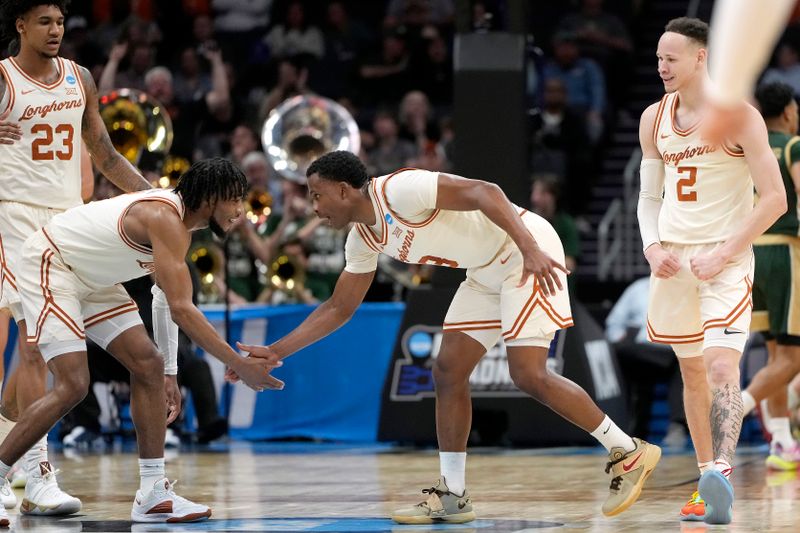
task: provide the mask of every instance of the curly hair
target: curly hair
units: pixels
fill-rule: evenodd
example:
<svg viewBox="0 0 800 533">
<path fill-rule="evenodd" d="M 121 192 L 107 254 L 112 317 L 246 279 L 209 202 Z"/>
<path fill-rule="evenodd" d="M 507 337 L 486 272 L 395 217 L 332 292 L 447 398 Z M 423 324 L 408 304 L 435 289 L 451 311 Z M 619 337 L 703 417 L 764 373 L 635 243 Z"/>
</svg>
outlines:
<svg viewBox="0 0 800 533">
<path fill-rule="evenodd" d="M 28 12 L 36 7 L 44 5 L 46 6 L 53 5 L 60 9 L 61 13 L 66 16 L 68 7 L 71 0 L 0 0 L 0 40 L 9 43 L 9 49 L 13 49 L 17 47 L 18 39 L 18 33 L 16 27 L 16 20 L 25 16 Z"/>
<path fill-rule="evenodd" d="M 326 154 L 317 159 L 311 164 L 307 170 L 306 174 L 307 178 L 316 173 L 322 178 L 327 179 L 332 181 L 345 182 L 355 188 L 360 189 L 370 180 L 365 166 L 355 154 L 347 151 L 335 151 Z"/>
<path fill-rule="evenodd" d="M 793 89 L 789 85 L 779 82 L 773 82 L 759 86 L 755 94 L 761 113 L 764 118 L 774 118 L 780 116 L 786 107 L 791 102 L 794 97 Z"/>
<path fill-rule="evenodd" d="M 195 163 L 181 176 L 173 192 L 180 195 L 187 209 L 191 211 L 197 211 L 205 200 L 212 204 L 218 200 L 223 201 L 243 199 L 248 189 L 247 181 L 243 172 L 231 161 L 221 158 L 203 159 Z"/>
</svg>

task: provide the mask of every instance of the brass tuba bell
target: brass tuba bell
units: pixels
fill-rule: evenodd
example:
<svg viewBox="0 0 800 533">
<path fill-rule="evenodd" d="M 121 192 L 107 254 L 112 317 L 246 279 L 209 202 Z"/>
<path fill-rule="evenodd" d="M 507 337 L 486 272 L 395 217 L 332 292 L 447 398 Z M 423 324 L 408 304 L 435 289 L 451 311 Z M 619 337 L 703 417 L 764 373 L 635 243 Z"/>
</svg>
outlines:
<svg viewBox="0 0 800 533">
<path fill-rule="evenodd" d="M 170 117 L 162 104 L 145 92 L 129 88 L 118 88 L 100 95 L 99 100 L 100 114 L 115 149 L 134 165 L 155 170 L 165 176 L 169 175 L 164 167 L 173 139 L 173 129 Z"/>
<path fill-rule="evenodd" d="M 356 122 L 345 108 L 332 100 L 323 97 L 299 95 L 286 100 L 272 111 L 262 127 L 262 142 L 271 165 L 282 177 L 301 184 L 306 184 L 305 171 L 316 158 L 330 151 L 345 150 L 358 154 L 360 147 L 360 134 Z"/>
</svg>

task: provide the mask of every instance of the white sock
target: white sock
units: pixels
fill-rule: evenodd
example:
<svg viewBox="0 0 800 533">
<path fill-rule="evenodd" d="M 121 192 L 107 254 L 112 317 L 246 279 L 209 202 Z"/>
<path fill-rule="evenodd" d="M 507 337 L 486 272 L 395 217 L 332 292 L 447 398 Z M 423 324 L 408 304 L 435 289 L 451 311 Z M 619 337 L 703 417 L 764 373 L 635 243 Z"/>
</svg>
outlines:
<svg viewBox="0 0 800 533">
<path fill-rule="evenodd" d="M 7 476 L 11 469 L 11 466 L 7 465 L 1 461 L 0 462 L 0 479 L 1 479 Z"/>
<path fill-rule="evenodd" d="M 14 427 L 17 423 L 1 415 L 0 416 L 0 442 L 1 444 Z"/>
<path fill-rule="evenodd" d="M 712 470 L 714 465 L 714 461 L 709 461 L 705 462 L 698 462 L 697 464 L 701 475 L 706 472 Z"/>
<path fill-rule="evenodd" d="M 791 433 L 790 421 L 788 417 L 776 417 L 770 419 L 767 425 L 767 429 L 772 435 L 772 443 L 779 443 L 785 451 L 786 450 L 790 449 L 795 445 Z"/>
<path fill-rule="evenodd" d="M 465 490 L 465 474 L 466 452 L 439 452 L 440 460 L 440 470 L 441 476 L 445 478 L 446 483 L 451 492 L 457 495 L 463 495 Z"/>
<path fill-rule="evenodd" d="M 714 470 L 720 472 L 724 477 L 729 479 L 732 473 L 733 469 L 731 465 L 725 459 L 719 458 L 714 462 Z"/>
<path fill-rule="evenodd" d="M 23 470 L 29 475 L 33 473 L 40 475 L 39 464 L 43 462 L 48 462 L 48 453 L 47 436 L 45 435 L 24 454 L 22 461 Z"/>
<path fill-rule="evenodd" d="M 597 440 L 610 452 L 612 448 L 619 447 L 623 448 L 627 452 L 632 451 L 637 447 L 631 438 L 623 431 L 606 415 L 604 419 L 598 427 L 590 433 Z"/>
<path fill-rule="evenodd" d="M 743 417 L 748 415 L 756 406 L 756 402 L 753 396 L 746 390 L 742 391 L 743 413 Z"/>
<path fill-rule="evenodd" d="M 165 461 L 163 457 L 159 458 L 139 459 L 140 481 L 140 490 L 144 496 L 145 495 L 152 491 L 155 483 L 165 477 Z"/>
</svg>

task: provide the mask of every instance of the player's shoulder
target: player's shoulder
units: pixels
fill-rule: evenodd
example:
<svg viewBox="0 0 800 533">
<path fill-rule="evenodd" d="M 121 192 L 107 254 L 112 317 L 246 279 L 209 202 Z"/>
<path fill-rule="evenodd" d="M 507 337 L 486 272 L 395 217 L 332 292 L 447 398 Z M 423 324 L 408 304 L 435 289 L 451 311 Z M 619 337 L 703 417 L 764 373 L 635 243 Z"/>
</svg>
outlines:
<svg viewBox="0 0 800 533">
<path fill-rule="evenodd" d="M 664 100 L 668 97 L 665 94 L 663 98 L 649 105 L 642 113 L 640 119 L 641 122 L 647 122 L 654 123 L 656 119 L 659 114 L 659 111 L 662 107 Z"/>
</svg>

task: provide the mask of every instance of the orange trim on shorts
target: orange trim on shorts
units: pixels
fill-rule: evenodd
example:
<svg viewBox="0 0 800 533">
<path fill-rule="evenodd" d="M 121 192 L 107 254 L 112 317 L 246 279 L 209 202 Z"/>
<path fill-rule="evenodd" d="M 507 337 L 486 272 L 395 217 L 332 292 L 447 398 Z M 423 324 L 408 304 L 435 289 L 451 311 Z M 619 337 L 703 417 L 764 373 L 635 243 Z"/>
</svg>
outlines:
<svg viewBox="0 0 800 533">
<path fill-rule="evenodd" d="M 528 210 L 526 209 L 522 209 L 522 210 L 519 214 L 520 219 L 523 216 L 528 213 Z"/>
<path fill-rule="evenodd" d="M 132 312 L 138 312 L 138 305 L 132 301 L 128 303 L 105 311 L 84 320 L 84 326 L 87 328 L 124 314 Z"/>
<path fill-rule="evenodd" d="M 657 334 L 648 319 L 647 322 L 647 328 L 648 338 L 651 342 L 663 344 L 691 344 L 704 341 L 704 336 L 703 332 L 690 335 L 665 335 Z"/>
<path fill-rule="evenodd" d="M 500 324 L 502 320 L 478 320 L 474 321 L 449 322 L 443 322 L 443 326 L 447 327 L 448 326 L 473 325 L 486 324 Z"/>
<path fill-rule="evenodd" d="M 397 213 L 392 210 L 386 197 L 385 191 L 387 183 L 391 178 L 404 171 L 419 170 L 419 169 L 411 167 L 407 167 L 398 170 L 389 175 L 384 181 L 381 188 L 381 195 L 391 215 L 405 225 L 412 228 L 421 228 L 431 223 L 441 211 L 439 209 L 435 209 L 431 216 L 419 223 L 413 223 L 406 220 L 397 215 Z"/>
<path fill-rule="evenodd" d="M 7 89 L 9 92 L 9 98 L 8 103 L 5 109 L 1 115 L 0 113 L 0 120 L 5 120 L 10 114 L 13 108 L 15 101 L 15 93 L 16 91 L 13 82 L 4 65 L 0 64 L 0 68 L 8 86 Z"/>
<path fill-rule="evenodd" d="M 671 108 L 671 116 L 670 114 L 672 130 L 677 134 L 684 137 L 689 135 L 695 131 L 701 125 L 701 120 L 697 120 L 692 126 L 685 130 L 681 130 L 677 125 L 675 118 L 679 101 L 679 97 L 678 93 L 673 93 L 675 94 Z"/>
<path fill-rule="evenodd" d="M 52 249 L 47 249 L 43 252 L 40 267 L 40 284 L 44 301 L 44 305 L 37 319 L 33 336 L 29 335 L 26 339 L 28 343 L 38 343 L 40 338 L 43 326 L 48 315 L 52 313 L 55 317 L 59 319 L 81 340 L 85 339 L 85 335 L 83 331 L 73 319 L 60 307 L 55 302 L 52 292 L 49 287 L 51 259 L 55 253 Z"/>
<path fill-rule="evenodd" d="M 477 321 L 447 322 L 443 323 L 442 330 L 447 332 L 468 331 L 482 330 L 501 329 L 502 327 L 501 320 L 485 320 L 483 321 Z"/>
<path fill-rule="evenodd" d="M 54 251 L 58 252 L 60 255 L 60 251 L 58 248 L 55 244 L 53 240 L 47 232 L 44 227 L 41 229 L 48 242 L 49 242 L 52 247 Z"/>
<path fill-rule="evenodd" d="M 533 311 L 537 306 L 541 307 L 544 312 L 559 329 L 563 329 L 574 325 L 572 317 L 561 317 L 541 291 L 537 281 L 534 281 L 534 286 L 532 294 L 518 315 L 513 326 L 502 334 L 505 340 L 512 340 L 517 338 Z"/>
<path fill-rule="evenodd" d="M 501 329 L 503 327 L 499 324 L 495 326 L 483 326 L 467 327 L 463 327 L 443 328 L 442 331 L 445 332 L 454 332 L 473 331 Z"/>
<path fill-rule="evenodd" d="M 742 300 L 734 306 L 733 310 L 724 318 L 720 319 L 713 319 L 706 321 L 703 325 L 704 331 L 711 328 L 727 328 L 733 324 L 749 306 L 752 307 L 752 284 L 747 276 L 744 278 L 747 288 L 746 293 Z"/>
<path fill-rule="evenodd" d="M 655 122 L 652 136 L 653 138 L 653 142 L 657 147 L 658 133 L 663 115 L 663 111 L 667 100 L 668 94 L 665 94 L 662 98 L 659 104 L 657 112 L 657 117 Z"/>
<path fill-rule="evenodd" d="M 2 236 L 0 233 L 0 290 L 2 290 L 2 281 L 7 279 L 12 288 L 16 291 L 18 290 L 15 277 L 9 268 L 6 260 L 6 256 L 3 244 Z"/>
<path fill-rule="evenodd" d="M 51 90 L 58 86 L 63 80 L 65 76 L 65 66 L 61 57 L 56 58 L 58 67 L 60 71 L 60 74 L 58 78 L 54 83 L 49 85 L 41 82 L 35 79 L 29 75 L 18 65 L 13 56 L 8 58 L 10 62 L 15 68 L 25 79 L 38 86 L 47 90 Z"/>
</svg>

